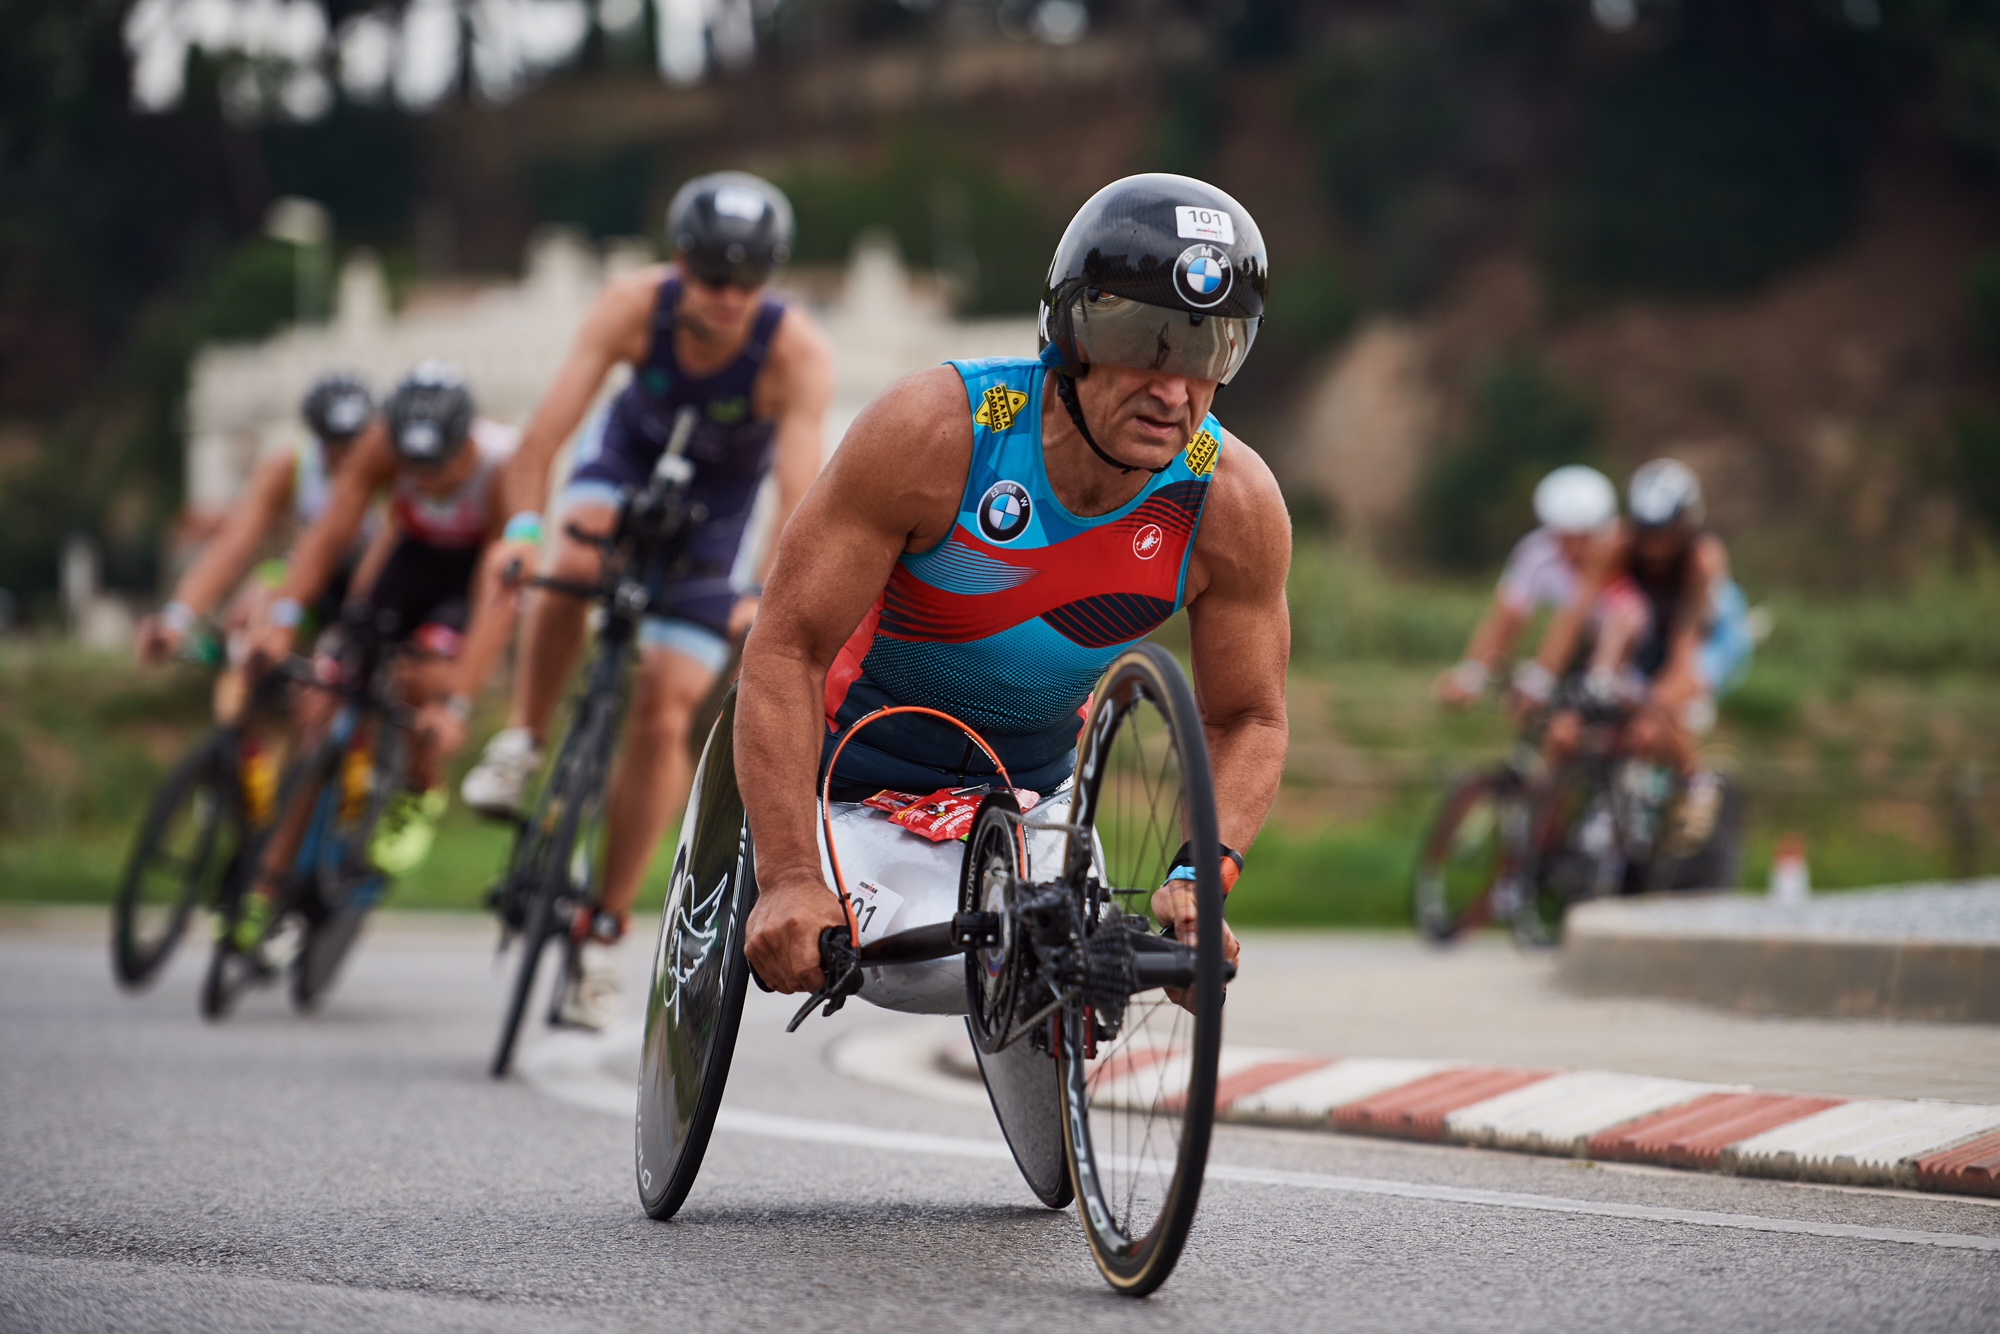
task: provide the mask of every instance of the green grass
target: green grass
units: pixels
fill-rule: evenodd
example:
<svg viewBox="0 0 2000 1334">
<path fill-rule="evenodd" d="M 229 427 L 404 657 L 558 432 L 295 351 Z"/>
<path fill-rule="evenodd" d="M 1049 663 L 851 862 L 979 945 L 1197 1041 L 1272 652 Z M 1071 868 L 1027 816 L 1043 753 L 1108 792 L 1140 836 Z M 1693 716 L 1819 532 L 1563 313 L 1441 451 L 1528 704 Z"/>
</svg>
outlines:
<svg viewBox="0 0 2000 1334">
<path fill-rule="evenodd" d="M 1925 581 L 1901 594 L 1824 599 L 1750 589 L 1751 600 L 1771 605 L 1777 625 L 1746 684 L 1726 702 L 1714 749 L 1735 758 L 1754 793 L 1745 882 L 1763 884 L 1776 836 L 1795 829 L 1806 836 L 1815 885 L 1836 888 L 1940 877 L 1958 868 L 1950 787 L 1969 766 L 1986 777 L 1970 823 L 2000 829 L 2000 572 Z M 1292 753 L 1281 807 L 1257 843 L 1230 911 L 1244 925 L 1403 926 L 1408 875 L 1435 798 L 1449 775 L 1494 761 L 1509 733 L 1492 707 L 1445 715 L 1428 698 L 1432 675 L 1456 657 L 1491 585 L 1402 577 L 1318 543 L 1302 543 L 1293 572 Z M 0 900 L 101 903 L 111 895 L 139 810 L 169 764 L 206 726 L 208 681 L 188 669 L 141 673 L 125 661 L 20 640 L 0 641 Z M 429 861 L 396 887 L 390 907 L 475 910 L 507 854 L 508 833 L 454 808 Z M 2000 870 L 2000 839 L 1985 837 L 1976 869 Z M 646 901 L 660 900 L 668 857 L 654 861 Z M 1160 638 L 1185 648 L 1184 622 L 1177 616 Z M 494 724 L 495 691 L 475 733 Z"/>
</svg>

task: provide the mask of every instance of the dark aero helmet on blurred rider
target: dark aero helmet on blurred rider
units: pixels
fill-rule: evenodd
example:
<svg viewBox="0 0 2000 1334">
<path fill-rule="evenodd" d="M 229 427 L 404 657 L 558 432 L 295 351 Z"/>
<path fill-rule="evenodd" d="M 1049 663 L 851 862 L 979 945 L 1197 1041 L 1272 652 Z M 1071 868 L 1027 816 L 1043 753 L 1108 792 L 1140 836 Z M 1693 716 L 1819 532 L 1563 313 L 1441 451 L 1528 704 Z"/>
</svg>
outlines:
<svg viewBox="0 0 2000 1334">
<path fill-rule="evenodd" d="M 685 183 L 671 201 L 667 215 L 667 236 L 684 270 L 708 286 L 734 285 L 750 290 L 761 286 L 789 259 L 794 239 L 794 216 L 788 198 L 771 183 L 746 172 L 724 171 L 697 177 Z"/>
<path fill-rule="evenodd" d="M 458 368 L 442 360 L 426 359 L 411 369 L 393 391 L 385 407 L 388 432 L 394 450 L 401 459 L 418 465 L 439 466 L 453 458 L 468 440 L 475 412 L 474 401 Z"/>
<path fill-rule="evenodd" d="M 301 413 L 309 428 L 320 441 L 338 445 L 351 441 L 365 430 L 376 414 L 372 393 L 358 376 L 345 372 L 332 372 L 319 377 L 301 402 Z"/>
<path fill-rule="evenodd" d="M 1114 365 L 1228 383 L 1243 364 L 1264 318 L 1269 259 L 1259 228 L 1247 210 L 1230 195 L 1205 182 L 1174 174 L 1154 173 L 1127 177 L 1102 188 L 1082 206 L 1064 233 L 1051 264 L 1040 309 L 1040 333 L 1045 359 L 1055 371 L 1057 392 L 1085 440 L 1102 460 L 1127 472 L 1138 470 L 1107 456 L 1084 423 L 1074 384 L 1094 364 Z"/>
</svg>

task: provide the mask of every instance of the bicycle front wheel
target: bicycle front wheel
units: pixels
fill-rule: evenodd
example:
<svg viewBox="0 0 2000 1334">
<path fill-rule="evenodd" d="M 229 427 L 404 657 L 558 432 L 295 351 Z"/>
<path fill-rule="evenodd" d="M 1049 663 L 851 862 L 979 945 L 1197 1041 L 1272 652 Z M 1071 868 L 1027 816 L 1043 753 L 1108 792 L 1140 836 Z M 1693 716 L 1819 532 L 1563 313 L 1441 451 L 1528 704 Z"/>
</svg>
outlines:
<svg viewBox="0 0 2000 1334">
<path fill-rule="evenodd" d="M 138 833 L 122 877 L 114 910 L 112 950 L 115 977 L 121 986 L 134 991 L 149 984 L 175 948 L 196 906 L 213 895 L 242 842 L 242 809 L 235 786 L 237 779 L 234 748 L 220 729 L 182 759 L 158 788 Z"/>
<path fill-rule="evenodd" d="M 508 1075 L 523 1023 L 529 1011 L 545 947 L 570 930 L 574 908 L 572 859 L 584 830 L 594 828 L 608 770 L 617 715 L 614 708 L 589 701 L 569 735 L 530 826 L 517 845 L 515 860 L 509 870 L 511 892 L 521 895 L 525 903 L 518 943 L 520 955 L 489 1074 L 496 1079 Z"/>
<path fill-rule="evenodd" d="M 1476 932 L 1491 922 L 1499 905 L 1511 911 L 1515 904 L 1496 905 L 1503 890 L 1520 896 L 1521 850 L 1526 842 L 1527 807 L 1519 785 L 1508 773 L 1477 774 L 1460 782 L 1450 791 L 1425 841 L 1412 882 L 1412 913 L 1416 927 L 1440 945 L 1464 934 Z"/>
<path fill-rule="evenodd" d="M 1095 1262 L 1118 1292 L 1143 1297 L 1165 1281 L 1179 1258 L 1197 1209 L 1214 1117 L 1224 979 L 1223 902 L 1216 806 L 1208 752 L 1193 693 L 1177 662 L 1157 645 L 1141 644 L 1115 660 L 1096 694 L 1079 757 L 1065 880 L 1079 891 L 1086 933 L 1150 931 L 1153 895 L 1164 885 L 1184 840 L 1194 867 L 1197 926 L 1190 986 L 1134 993 L 1118 1008 L 1116 998 L 1093 993 L 1093 1004 L 1063 1009 L 1052 1044 L 1058 1051 L 1066 1146 L 1080 1213 Z"/>
</svg>

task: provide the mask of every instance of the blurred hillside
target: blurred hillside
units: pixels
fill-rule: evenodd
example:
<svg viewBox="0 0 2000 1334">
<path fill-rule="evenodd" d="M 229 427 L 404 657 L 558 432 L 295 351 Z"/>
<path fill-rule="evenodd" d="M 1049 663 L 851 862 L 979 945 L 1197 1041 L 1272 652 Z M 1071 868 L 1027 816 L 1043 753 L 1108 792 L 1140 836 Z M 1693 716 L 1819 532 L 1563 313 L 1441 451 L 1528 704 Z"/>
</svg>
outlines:
<svg viewBox="0 0 2000 1334">
<path fill-rule="evenodd" d="M 1754 580 L 1896 587 L 1935 566 L 1981 564 L 2000 523 L 2000 9 L 1973 0 L 1419 0 L 1374 4 L 1225 0 L 723 0 L 696 63 L 663 82 L 676 0 L 528 0 L 507 10 L 578 16 L 576 41 L 531 72 L 493 73 L 495 6 L 472 0 L 385 5 L 285 0 L 273 12 L 319 15 L 291 45 L 216 31 L 186 48 L 173 104 L 137 108 L 131 38 L 177 4 L 0 0 L 0 507 L 0 584 L 46 609 L 66 533 L 97 536 L 113 583 L 148 588 L 163 528 L 180 503 L 181 398 L 192 349 L 324 312 L 290 244 L 261 233 L 271 202 L 300 194 L 331 209 L 335 249 L 376 248 L 396 285 L 510 269 L 538 226 L 562 222 L 600 238 L 652 233 L 672 187 L 695 170 L 739 164 L 779 179 L 799 205 L 803 262 L 842 259 L 863 228 L 883 225 L 967 312 L 1030 310 L 1060 224 L 1095 187 L 1128 170 L 1167 169 L 1209 176 L 1254 209 L 1272 247 L 1275 294 L 1256 358 L 1220 404 L 1227 421 L 1279 464 L 1302 522 L 1361 540 L 1395 561 L 1468 569 L 1494 559 L 1526 520 L 1526 489 L 1546 466 L 1581 457 L 1620 467 L 1671 449 L 1699 466 L 1718 495 L 1713 510 Z M 401 41 L 442 14 L 463 42 L 430 102 L 349 78 L 369 32 Z M 249 0 L 186 0 L 212 17 Z"/>
</svg>

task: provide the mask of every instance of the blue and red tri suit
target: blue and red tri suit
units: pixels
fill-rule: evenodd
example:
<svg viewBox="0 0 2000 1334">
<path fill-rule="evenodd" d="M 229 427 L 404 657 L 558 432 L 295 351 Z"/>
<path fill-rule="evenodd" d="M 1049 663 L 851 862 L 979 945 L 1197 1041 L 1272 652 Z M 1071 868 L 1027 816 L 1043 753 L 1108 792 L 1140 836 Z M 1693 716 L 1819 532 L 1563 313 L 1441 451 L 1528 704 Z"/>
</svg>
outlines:
<svg viewBox="0 0 2000 1334">
<path fill-rule="evenodd" d="M 826 686 L 827 761 L 839 731 L 884 704 L 924 705 L 953 714 L 978 731 L 1003 759 L 1016 786 L 1047 792 L 1061 785 L 1072 770 L 1082 708 L 1109 662 L 1184 606 L 1188 564 L 1225 434 L 1212 414 L 1177 460 L 1117 511 L 1086 519 L 1064 509 L 1045 473 L 1041 424 L 1047 367 L 1035 359 L 950 362 L 963 378 L 974 419 L 973 454 L 956 524 L 937 547 L 900 558 L 885 589 L 833 664 Z M 917 714 L 874 723 L 844 750 L 835 784 L 923 791 L 982 782 L 994 775 L 991 764 L 956 728 Z"/>
</svg>

